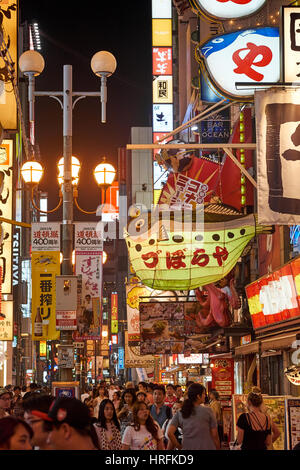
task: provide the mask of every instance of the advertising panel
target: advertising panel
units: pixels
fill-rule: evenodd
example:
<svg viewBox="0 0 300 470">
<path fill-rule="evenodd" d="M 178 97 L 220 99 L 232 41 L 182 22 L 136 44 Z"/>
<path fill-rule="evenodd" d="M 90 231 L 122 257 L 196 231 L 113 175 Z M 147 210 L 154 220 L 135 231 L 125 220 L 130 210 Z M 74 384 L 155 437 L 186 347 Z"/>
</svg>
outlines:
<svg viewBox="0 0 300 470">
<path fill-rule="evenodd" d="M 1 55 L 0 60 L 0 68 L 1 72 L 0 77 L 0 122 L 4 130 L 17 130 L 18 126 L 17 117 L 17 106 L 16 99 L 11 79 L 6 67 L 3 57 Z M 7 49 L 6 58 L 8 60 L 9 54 L 14 65 L 18 63 L 18 55 L 17 51 L 18 43 L 18 0 L 6 0 L 1 2 L 0 10 L 1 18 L 1 28 L 3 32 L 3 40 L 5 41 Z M 17 79 L 18 67 L 14 67 L 15 78 Z M 4 47 L 2 47 L 3 53 L 4 51 Z"/>
<path fill-rule="evenodd" d="M 300 13 L 300 6 L 295 6 L 291 7 L 287 6 L 282 7 L 282 29 L 281 33 L 282 49 L 283 75 L 283 82 L 288 82 L 295 83 L 299 82 L 299 56 L 300 46 L 299 35 Z"/>
<path fill-rule="evenodd" d="M 200 125 L 201 131 L 200 135 L 201 139 L 201 143 L 226 143 L 229 141 L 231 128 L 230 112 L 229 107 L 217 113 L 212 114 L 208 120 L 203 120 Z"/>
<path fill-rule="evenodd" d="M 13 302 L 11 301 L 1 301 L 0 320 L 0 341 L 12 341 L 13 339 Z"/>
<path fill-rule="evenodd" d="M 146 302 L 148 303 L 140 302 L 139 306 L 140 314 L 141 340 L 141 354 L 175 354 L 184 352 L 184 303 L 180 302 Z"/>
<path fill-rule="evenodd" d="M 256 91 L 255 96 L 256 130 L 257 140 L 257 166 L 258 220 L 262 223 L 270 223 L 276 225 L 291 225 L 300 223 L 300 207 L 299 186 L 300 164 L 297 137 L 300 118 L 300 90 L 296 88 L 274 89 L 263 91 Z"/>
<path fill-rule="evenodd" d="M 127 284 L 126 287 L 126 295 L 127 313 L 128 335 L 128 343 L 132 346 L 138 346 L 140 341 L 140 332 L 139 309 L 139 303 L 141 297 L 149 296 L 152 291 L 137 280 L 137 283 Z M 145 299 L 142 300 L 145 301 Z"/>
<path fill-rule="evenodd" d="M 60 251 L 32 251 L 31 259 L 32 265 L 32 338 L 34 341 L 47 340 L 55 340 L 59 339 L 60 332 L 56 330 L 56 275 L 60 274 Z"/>
<path fill-rule="evenodd" d="M 211 359 L 212 383 L 212 388 L 216 389 L 220 396 L 220 401 L 226 401 L 231 400 L 231 397 L 234 392 L 234 360 L 230 358 L 221 358 L 219 359 L 215 358 Z"/>
<path fill-rule="evenodd" d="M 118 333 L 118 294 L 116 293 L 112 293 L 111 296 L 111 333 Z"/>
<path fill-rule="evenodd" d="M 300 441 L 300 399 L 294 398 L 287 398 L 285 403 L 286 409 L 287 431 L 287 449 L 292 450 Z"/>
<path fill-rule="evenodd" d="M 173 78 L 174 77 L 165 75 L 166 76 L 158 76 L 154 77 L 154 79 L 152 83 L 153 89 L 153 103 L 172 103 L 173 101 Z"/>
<path fill-rule="evenodd" d="M 154 367 L 155 363 L 155 357 L 151 355 L 140 355 L 140 346 L 131 346 L 128 341 L 128 333 L 129 332 L 125 331 L 125 368 L 143 368 Z"/>
<path fill-rule="evenodd" d="M 79 399 L 79 382 L 52 382 L 52 394 L 55 398 L 64 397 L 75 398 Z"/>
<path fill-rule="evenodd" d="M 255 13 L 265 5 L 266 0 L 203 0 L 192 0 L 193 6 L 201 12 L 207 14 L 213 18 L 222 19 L 230 19 L 241 18 L 247 16 L 253 15 Z"/>
<path fill-rule="evenodd" d="M 289 320 L 300 316 L 299 302 L 300 286 L 299 282 L 300 276 L 300 258 L 296 258 L 279 269 L 270 274 L 263 277 L 252 283 L 246 287 L 246 293 L 253 326 L 254 329 L 271 325 L 280 322 Z"/>
<path fill-rule="evenodd" d="M 153 72 L 152 72 L 154 76 L 171 75 L 172 75 L 172 48 L 170 47 L 154 47 L 153 50 Z"/>
</svg>

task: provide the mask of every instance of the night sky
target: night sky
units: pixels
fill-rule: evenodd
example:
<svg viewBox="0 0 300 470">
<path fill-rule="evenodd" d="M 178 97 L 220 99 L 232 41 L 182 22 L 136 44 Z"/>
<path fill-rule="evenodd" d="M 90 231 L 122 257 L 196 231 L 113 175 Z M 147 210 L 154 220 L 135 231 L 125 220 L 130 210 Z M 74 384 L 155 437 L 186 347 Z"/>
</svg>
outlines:
<svg viewBox="0 0 300 470">
<path fill-rule="evenodd" d="M 39 25 L 42 45 L 41 53 L 45 60 L 45 70 L 36 80 L 36 91 L 63 91 L 63 64 L 73 65 L 73 91 L 100 91 L 100 79 L 95 76 L 90 67 L 90 59 L 98 50 L 107 50 L 115 55 L 117 62 L 117 69 L 108 81 L 107 124 L 100 124 L 100 98 L 88 97 L 78 102 L 73 113 L 73 154 L 79 158 L 82 164 L 79 187 L 79 202 L 87 210 L 94 210 L 99 202 L 99 192 L 92 171 L 103 155 L 116 166 L 118 148 L 129 143 L 131 126 L 151 126 L 152 76 L 151 49 L 151 0 L 110 1 L 96 0 L 83 2 L 43 0 L 20 0 L 20 22 L 37 20 Z M 62 129 L 62 111 L 58 102 L 48 97 L 37 97 L 35 106 L 36 120 L 36 141 L 39 145 L 46 174 L 40 184 L 40 189 L 49 192 L 49 206 L 54 206 L 57 200 L 58 190 L 56 163 L 62 155 L 63 134 Z M 85 216 L 74 209 L 74 220 L 92 220 L 92 216 Z M 48 220 L 59 220 L 61 216 L 58 211 Z"/>
</svg>

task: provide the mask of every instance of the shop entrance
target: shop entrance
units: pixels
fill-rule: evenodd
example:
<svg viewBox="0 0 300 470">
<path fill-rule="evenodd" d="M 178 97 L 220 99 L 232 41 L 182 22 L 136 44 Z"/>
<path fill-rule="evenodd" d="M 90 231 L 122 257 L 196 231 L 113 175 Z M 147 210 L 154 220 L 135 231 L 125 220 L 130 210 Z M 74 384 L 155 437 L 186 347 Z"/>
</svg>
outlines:
<svg viewBox="0 0 300 470">
<path fill-rule="evenodd" d="M 272 355 L 265 357 L 261 357 L 261 387 L 262 393 L 270 395 L 284 395 L 283 381 L 284 377 L 283 368 L 283 359 L 281 354 L 277 355 Z"/>
</svg>

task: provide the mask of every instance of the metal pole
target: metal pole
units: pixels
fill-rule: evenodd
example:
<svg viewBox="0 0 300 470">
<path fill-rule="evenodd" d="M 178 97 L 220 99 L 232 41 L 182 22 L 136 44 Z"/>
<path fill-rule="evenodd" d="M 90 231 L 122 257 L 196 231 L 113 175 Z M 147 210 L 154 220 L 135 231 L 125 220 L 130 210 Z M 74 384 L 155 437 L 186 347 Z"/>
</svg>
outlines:
<svg viewBox="0 0 300 470">
<path fill-rule="evenodd" d="M 72 65 L 64 65 L 63 72 L 63 146 L 64 168 L 64 175 L 62 191 L 63 201 L 62 241 L 62 252 L 63 256 L 62 271 L 63 275 L 73 275 L 72 262 L 73 238 L 73 199 L 72 176 L 72 95 Z M 62 330 L 60 334 L 60 342 L 62 346 L 72 344 L 72 331 L 66 331 Z M 60 381 L 72 381 L 72 368 L 60 369 Z"/>
<path fill-rule="evenodd" d="M 101 75 L 101 92 L 100 90 L 101 98 L 101 121 L 102 123 L 106 123 L 106 111 L 107 93 L 107 87 L 106 82 L 107 84 L 107 78 L 105 75 Z"/>
</svg>

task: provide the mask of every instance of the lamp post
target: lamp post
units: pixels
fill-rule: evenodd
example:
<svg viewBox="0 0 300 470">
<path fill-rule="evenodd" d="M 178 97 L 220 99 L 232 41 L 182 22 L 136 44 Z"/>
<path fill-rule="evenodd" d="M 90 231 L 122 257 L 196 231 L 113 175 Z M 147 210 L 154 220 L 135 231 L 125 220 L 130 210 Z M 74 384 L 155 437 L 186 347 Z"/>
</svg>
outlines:
<svg viewBox="0 0 300 470">
<path fill-rule="evenodd" d="M 24 52 L 19 59 L 19 68 L 29 80 L 28 90 L 29 110 L 29 119 L 33 127 L 35 122 L 34 115 L 34 101 L 36 96 L 47 96 L 58 100 L 63 111 L 63 173 L 62 196 L 63 215 L 62 226 L 62 245 L 63 261 L 61 270 L 63 275 L 72 275 L 73 226 L 73 199 L 72 176 L 72 111 L 77 101 L 88 96 L 93 96 L 100 97 L 102 108 L 102 122 L 106 122 L 106 103 L 107 99 L 106 82 L 106 78 L 112 74 L 116 68 L 116 60 L 112 54 L 106 51 L 97 52 L 93 57 L 91 61 L 91 65 L 92 69 L 96 75 L 101 77 L 101 88 L 100 92 L 73 92 L 72 79 L 72 65 L 64 65 L 63 70 L 63 91 L 53 92 L 46 91 L 40 92 L 35 91 L 35 77 L 39 75 L 44 69 L 44 60 L 41 54 L 36 51 L 30 50 Z M 61 344 L 67 345 L 72 343 L 72 332 L 62 330 L 60 336 Z M 72 369 L 60 369 L 60 381 L 72 381 Z M 74 102 L 72 97 L 77 97 Z"/>
</svg>

